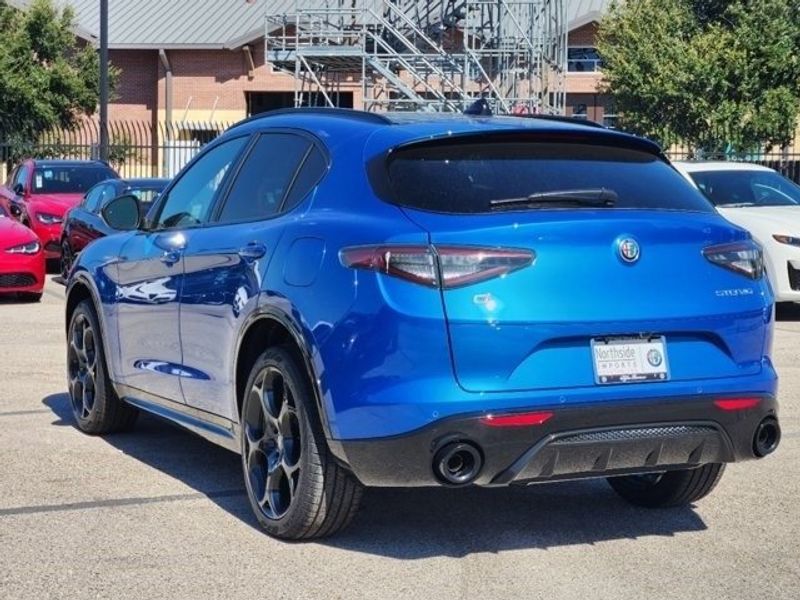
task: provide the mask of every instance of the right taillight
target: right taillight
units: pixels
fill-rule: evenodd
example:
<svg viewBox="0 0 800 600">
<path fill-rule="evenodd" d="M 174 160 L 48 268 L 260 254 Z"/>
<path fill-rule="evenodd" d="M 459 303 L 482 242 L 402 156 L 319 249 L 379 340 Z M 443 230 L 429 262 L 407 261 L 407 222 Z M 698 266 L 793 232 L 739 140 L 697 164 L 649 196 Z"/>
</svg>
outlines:
<svg viewBox="0 0 800 600">
<path fill-rule="evenodd" d="M 748 241 L 716 245 L 705 248 L 702 252 L 706 258 L 713 263 L 755 280 L 761 278 L 764 272 L 763 255 L 761 247 L 752 240 Z"/>
<path fill-rule="evenodd" d="M 532 264 L 535 257 L 533 251 L 518 249 L 475 247 L 468 246 L 386 245 L 362 246 L 346 248 L 340 252 L 340 261 L 346 267 L 366 269 L 401 278 L 416 283 L 444 289 L 449 289 L 471 284 L 502 276 Z"/>
</svg>

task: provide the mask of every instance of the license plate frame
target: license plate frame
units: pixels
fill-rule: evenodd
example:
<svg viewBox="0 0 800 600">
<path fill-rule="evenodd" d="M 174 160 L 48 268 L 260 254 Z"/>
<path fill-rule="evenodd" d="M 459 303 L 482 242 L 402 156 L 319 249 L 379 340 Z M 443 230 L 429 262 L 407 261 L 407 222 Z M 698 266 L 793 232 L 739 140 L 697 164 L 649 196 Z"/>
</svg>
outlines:
<svg viewBox="0 0 800 600">
<path fill-rule="evenodd" d="M 591 338 L 592 365 L 595 377 L 595 383 L 599 385 L 664 382 L 670 379 L 666 339 L 663 335 L 643 337 L 628 337 L 624 336 L 603 338 Z"/>
</svg>

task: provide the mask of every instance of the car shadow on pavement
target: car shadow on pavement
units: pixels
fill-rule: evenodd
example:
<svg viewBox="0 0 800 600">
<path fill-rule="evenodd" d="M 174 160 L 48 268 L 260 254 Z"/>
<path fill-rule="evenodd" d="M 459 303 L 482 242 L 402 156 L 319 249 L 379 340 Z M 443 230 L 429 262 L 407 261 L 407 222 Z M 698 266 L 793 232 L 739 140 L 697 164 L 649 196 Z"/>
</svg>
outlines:
<svg viewBox="0 0 800 600">
<path fill-rule="evenodd" d="M 703 531 L 707 526 L 692 509 L 649 510 L 632 507 L 617 497 L 602 479 L 511 488 L 419 489 L 372 488 L 365 490 L 361 509 L 350 527 L 336 536 L 319 542 L 331 547 L 400 559 L 417 559 L 435 556 L 461 557 L 471 554 L 529 548 L 546 548 L 569 545 L 593 544 L 607 540 L 632 539 L 648 536 L 671 536 L 677 533 Z M 245 494 L 239 456 L 151 415 L 141 415 L 133 431 L 103 437 L 105 441 L 126 454 L 186 484 L 232 515 L 259 530 Z M 67 394 L 55 394 L 42 399 L 59 419 L 54 425 L 75 426 Z"/>
</svg>

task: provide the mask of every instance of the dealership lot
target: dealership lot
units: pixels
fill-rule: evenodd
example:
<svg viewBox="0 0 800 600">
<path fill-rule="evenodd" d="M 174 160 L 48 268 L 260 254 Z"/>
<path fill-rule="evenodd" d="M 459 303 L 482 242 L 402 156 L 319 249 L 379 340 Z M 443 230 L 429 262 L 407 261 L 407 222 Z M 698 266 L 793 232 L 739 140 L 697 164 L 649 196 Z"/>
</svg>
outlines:
<svg viewBox="0 0 800 600">
<path fill-rule="evenodd" d="M 259 532 L 245 495 L 237 456 L 145 415 L 132 433 L 100 438 L 86 436 L 74 429 L 64 382 L 63 288 L 49 281 L 41 305 L 0 302 L 0 568 L 0 598 L 234 598 L 472 598 L 796 598 L 800 596 L 800 412 L 800 311 L 782 311 L 777 325 L 774 356 L 781 378 L 783 442 L 777 453 L 766 460 L 731 466 L 716 491 L 694 509 L 651 512 L 629 506 L 600 481 L 500 490 L 367 490 L 362 510 L 351 527 L 333 539 L 303 544 L 282 543 Z"/>
</svg>

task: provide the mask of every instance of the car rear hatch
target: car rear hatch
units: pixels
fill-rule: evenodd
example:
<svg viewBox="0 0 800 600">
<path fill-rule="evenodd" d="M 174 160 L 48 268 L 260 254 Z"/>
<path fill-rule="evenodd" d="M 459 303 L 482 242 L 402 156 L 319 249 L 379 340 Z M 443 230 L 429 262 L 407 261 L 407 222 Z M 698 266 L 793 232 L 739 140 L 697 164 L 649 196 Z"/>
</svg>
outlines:
<svg viewBox="0 0 800 600">
<path fill-rule="evenodd" d="M 483 138 L 421 144 L 396 152 L 387 169 L 395 197 L 409 218 L 427 231 L 440 268 L 440 285 L 456 378 L 466 390 L 480 392 L 521 391 L 642 382 L 665 386 L 664 395 L 669 395 L 669 382 L 753 375 L 760 370 L 771 307 L 770 292 L 760 274 L 760 251 L 743 231 L 728 224 L 663 159 L 645 146 L 626 148 L 607 144 L 601 136 L 597 142 Z M 458 275 L 466 270 L 477 274 L 466 278 Z"/>
</svg>

